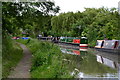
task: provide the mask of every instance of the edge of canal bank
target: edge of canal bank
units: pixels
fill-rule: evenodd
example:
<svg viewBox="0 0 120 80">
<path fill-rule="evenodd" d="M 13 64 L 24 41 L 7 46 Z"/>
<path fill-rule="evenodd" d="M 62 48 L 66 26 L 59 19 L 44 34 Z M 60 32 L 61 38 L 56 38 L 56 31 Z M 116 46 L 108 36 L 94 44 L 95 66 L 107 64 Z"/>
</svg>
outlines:
<svg viewBox="0 0 120 80">
<path fill-rule="evenodd" d="M 25 45 L 19 43 L 19 44 L 23 50 L 23 57 L 14 69 L 15 70 L 11 71 L 10 76 L 9 74 L 8 78 L 30 78 L 30 71 L 29 73 L 31 66 L 31 62 L 32 54 L 31 53 Z"/>
</svg>

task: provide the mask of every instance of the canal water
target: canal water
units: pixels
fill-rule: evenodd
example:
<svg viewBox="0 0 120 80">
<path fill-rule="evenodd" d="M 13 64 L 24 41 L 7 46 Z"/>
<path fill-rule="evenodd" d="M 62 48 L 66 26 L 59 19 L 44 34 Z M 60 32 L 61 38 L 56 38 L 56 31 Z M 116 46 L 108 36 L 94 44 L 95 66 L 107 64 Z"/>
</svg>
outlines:
<svg viewBox="0 0 120 80">
<path fill-rule="evenodd" d="M 120 69 L 119 71 L 120 65 L 118 61 L 119 57 L 117 54 L 113 53 L 107 53 L 98 51 L 94 49 L 89 48 L 83 49 L 79 49 L 79 47 L 77 46 L 73 46 L 71 47 L 68 45 L 59 44 L 60 48 L 60 49 L 65 57 L 65 59 L 63 59 L 64 63 L 64 65 L 65 63 L 70 74 L 71 75 L 75 77 L 76 78 L 88 78 L 92 80 L 93 80 L 93 78 L 106 78 L 103 80 L 118 80 L 120 73 Z M 94 79 L 96 80 L 98 79 Z"/>
</svg>

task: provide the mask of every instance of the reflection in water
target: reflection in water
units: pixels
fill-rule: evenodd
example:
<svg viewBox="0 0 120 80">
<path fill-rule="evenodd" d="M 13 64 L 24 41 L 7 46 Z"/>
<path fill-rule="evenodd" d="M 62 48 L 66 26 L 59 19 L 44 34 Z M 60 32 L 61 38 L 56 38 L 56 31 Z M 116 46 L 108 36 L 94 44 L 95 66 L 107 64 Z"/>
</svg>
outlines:
<svg viewBox="0 0 120 80">
<path fill-rule="evenodd" d="M 68 70 L 71 74 L 72 75 L 75 77 L 80 78 L 93 78 L 97 77 L 96 78 L 100 77 L 105 78 L 118 78 L 118 74 L 117 69 L 118 71 L 119 66 L 117 62 L 118 61 L 112 61 L 112 60 L 100 55 L 96 54 L 94 53 L 96 52 L 92 52 L 90 51 L 89 53 L 89 49 L 87 52 L 87 49 L 83 50 L 82 48 L 82 51 L 77 49 L 76 50 L 74 49 L 61 48 L 61 51 L 64 53 L 68 53 L 66 54 L 64 54 L 66 59 L 70 61 L 71 62 L 64 62 L 65 66 L 68 66 L 67 70 L 68 68 Z M 69 54 L 73 54 L 71 55 L 67 55 Z"/>
<path fill-rule="evenodd" d="M 60 48 L 60 50 L 64 53 L 75 55 L 80 55 L 80 51 L 78 50 L 70 49 Z"/>
<path fill-rule="evenodd" d="M 88 49 L 86 48 L 81 48 L 78 50 L 83 51 L 88 51 Z"/>
<path fill-rule="evenodd" d="M 96 55 L 97 57 L 97 61 L 108 66 L 112 68 L 118 68 L 118 63 L 115 62 L 111 60 L 98 55 Z"/>
</svg>

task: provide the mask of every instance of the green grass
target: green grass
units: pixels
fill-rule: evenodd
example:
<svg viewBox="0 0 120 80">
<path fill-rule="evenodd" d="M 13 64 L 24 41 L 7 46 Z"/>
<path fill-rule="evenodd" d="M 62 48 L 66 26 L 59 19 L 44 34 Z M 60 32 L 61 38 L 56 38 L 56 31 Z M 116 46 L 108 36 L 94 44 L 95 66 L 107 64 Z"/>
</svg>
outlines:
<svg viewBox="0 0 120 80">
<path fill-rule="evenodd" d="M 19 42 L 26 44 L 28 48 L 29 48 L 32 53 L 33 56 L 32 61 L 31 76 L 33 78 L 71 78 L 72 76 L 71 77 L 69 73 L 66 69 L 66 67 L 62 60 L 64 57 L 64 56 L 61 52 L 59 47 L 52 43 L 48 42 L 40 41 L 32 39 L 31 41 L 30 39 L 28 43 L 28 40 L 16 40 Z"/>
<path fill-rule="evenodd" d="M 2 77 L 2 36 L 1 34 L 0 36 L 0 80 Z M 1 33 L 1 32 L 0 30 L 0 35 Z"/>
<path fill-rule="evenodd" d="M 22 49 L 17 43 L 16 44 L 14 40 L 10 39 L 10 37 L 5 37 L 7 38 L 3 38 L 2 49 L 2 77 L 5 78 L 10 74 L 10 72 L 13 68 L 14 67 L 15 67 L 21 58 L 22 58 L 23 54 L 22 55 L 23 51 Z"/>
</svg>

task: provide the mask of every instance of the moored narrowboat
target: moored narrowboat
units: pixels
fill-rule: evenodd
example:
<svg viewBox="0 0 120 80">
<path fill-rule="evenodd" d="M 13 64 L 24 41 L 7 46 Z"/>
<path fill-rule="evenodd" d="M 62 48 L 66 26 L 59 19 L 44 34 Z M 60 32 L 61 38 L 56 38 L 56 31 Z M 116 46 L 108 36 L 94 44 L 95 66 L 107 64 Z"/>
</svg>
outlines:
<svg viewBox="0 0 120 80">
<path fill-rule="evenodd" d="M 67 37 L 60 37 L 60 41 L 59 39 L 60 42 L 65 42 L 66 38 Z"/>
<path fill-rule="evenodd" d="M 72 37 L 60 37 L 60 41 L 59 39 L 60 42 L 69 43 L 74 43 L 79 44 L 80 42 L 80 38 Z"/>
<path fill-rule="evenodd" d="M 120 40 L 97 40 L 97 45 L 96 43 L 95 49 L 102 51 L 114 53 L 120 53 Z"/>
<path fill-rule="evenodd" d="M 95 48 L 102 48 L 104 41 L 105 40 L 97 40 Z"/>
<path fill-rule="evenodd" d="M 75 38 L 74 40 L 73 38 L 73 43 L 78 44 L 80 44 L 80 38 Z"/>
<path fill-rule="evenodd" d="M 74 37 L 67 37 L 65 42 L 68 43 L 73 43 L 73 40 L 76 38 Z"/>
<path fill-rule="evenodd" d="M 81 37 L 80 42 L 80 46 L 79 44 L 80 50 L 87 50 L 88 46 L 88 39 L 85 37 Z"/>
<path fill-rule="evenodd" d="M 61 42 L 73 44 L 78 44 L 80 48 L 81 46 L 83 48 L 84 47 L 88 47 L 88 39 L 85 37 L 78 38 L 76 37 L 61 37 L 59 41 Z"/>
</svg>

